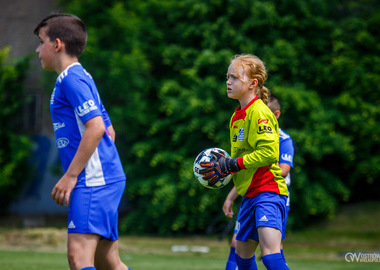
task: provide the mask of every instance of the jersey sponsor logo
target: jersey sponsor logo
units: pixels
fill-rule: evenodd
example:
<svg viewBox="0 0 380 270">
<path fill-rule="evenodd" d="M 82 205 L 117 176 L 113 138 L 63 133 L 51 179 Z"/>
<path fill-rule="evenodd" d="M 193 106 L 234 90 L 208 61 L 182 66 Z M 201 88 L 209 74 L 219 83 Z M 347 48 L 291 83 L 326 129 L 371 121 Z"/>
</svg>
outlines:
<svg viewBox="0 0 380 270">
<path fill-rule="evenodd" d="M 51 96 L 50 100 L 50 104 L 54 104 L 54 100 L 56 88 L 54 88 L 52 93 Z"/>
<path fill-rule="evenodd" d="M 273 132 L 272 133 L 272 128 L 270 126 L 262 125 L 264 126 L 259 126 L 259 128 L 257 132 L 257 134 L 261 134 L 266 133 L 272 134 Z"/>
<path fill-rule="evenodd" d="M 270 119 L 265 119 L 259 118 L 258 120 L 258 124 L 262 123 L 267 124 L 268 124 L 269 120 Z"/>
<path fill-rule="evenodd" d="M 66 138 L 62 138 L 64 137 L 57 139 L 56 144 L 57 142 L 57 147 L 59 148 L 63 148 L 67 146 L 69 144 L 69 140 Z"/>
<path fill-rule="evenodd" d="M 244 141 L 244 128 L 240 128 L 238 136 L 239 141 Z"/>
<path fill-rule="evenodd" d="M 93 100 L 88 100 L 81 105 L 75 108 L 75 111 L 78 116 L 83 116 L 94 110 L 96 110 L 98 108 Z"/>
<path fill-rule="evenodd" d="M 235 133 L 233 137 L 233 142 L 236 142 L 237 140 L 237 135 Z"/>
<path fill-rule="evenodd" d="M 61 128 L 65 127 L 65 123 L 63 121 L 62 123 L 58 122 L 59 123 L 53 123 L 54 131 L 55 131 Z"/>
<path fill-rule="evenodd" d="M 291 162 L 293 161 L 293 156 L 289 154 L 282 154 L 281 157 L 283 160 Z"/>
<path fill-rule="evenodd" d="M 234 153 L 240 152 L 244 152 L 247 150 L 244 148 L 234 147 L 232 151 Z"/>
</svg>

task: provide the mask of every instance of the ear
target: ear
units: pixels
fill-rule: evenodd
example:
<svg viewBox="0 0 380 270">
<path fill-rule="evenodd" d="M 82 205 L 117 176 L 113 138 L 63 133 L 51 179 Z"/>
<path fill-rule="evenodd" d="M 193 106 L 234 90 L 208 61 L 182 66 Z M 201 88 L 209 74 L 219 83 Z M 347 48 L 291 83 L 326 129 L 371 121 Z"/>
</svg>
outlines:
<svg viewBox="0 0 380 270">
<path fill-rule="evenodd" d="M 56 38 L 54 42 L 55 43 L 54 46 L 56 52 L 59 52 L 64 49 L 65 45 L 61 39 L 57 38 Z"/>
<path fill-rule="evenodd" d="M 279 118 L 281 114 L 280 110 L 276 110 L 273 112 L 277 120 Z"/>
<path fill-rule="evenodd" d="M 253 79 L 253 80 L 250 85 L 249 87 L 253 89 L 254 87 L 255 89 L 258 85 L 258 80 L 257 79 Z"/>
</svg>

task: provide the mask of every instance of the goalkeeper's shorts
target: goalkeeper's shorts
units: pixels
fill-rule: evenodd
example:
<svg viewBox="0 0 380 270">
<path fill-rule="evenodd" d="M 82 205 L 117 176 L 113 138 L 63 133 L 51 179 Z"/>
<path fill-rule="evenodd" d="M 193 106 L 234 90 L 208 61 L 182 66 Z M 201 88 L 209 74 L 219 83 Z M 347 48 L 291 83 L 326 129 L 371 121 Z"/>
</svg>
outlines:
<svg viewBox="0 0 380 270">
<path fill-rule="evenodd" d="M 68 233 L 89 233 L 101 235 L 101 239 L 106 239 L 110 241 L 118 240 L 118 210 L 125 187 L 125 181 L 121 181 L 107 185 L 94 187 L 82 187 L 76 188 L 72 191 L 69 205 L 68 224 Z"/>
<path fill-rule="evenodd" d="M 240 208 L 235 228 L 235 232 L 237 233 L 236 239 L 242 241 L 247 241 L 251 238 L 259 243 L 258 227 L 269 227 L 278 229 L 282 234 L 282 240 L 285 236 L 286 208 L 287 196 L 277 194 L 270 192 L 264 192 L 255 197 L 243 197 Z"/>
</svg>

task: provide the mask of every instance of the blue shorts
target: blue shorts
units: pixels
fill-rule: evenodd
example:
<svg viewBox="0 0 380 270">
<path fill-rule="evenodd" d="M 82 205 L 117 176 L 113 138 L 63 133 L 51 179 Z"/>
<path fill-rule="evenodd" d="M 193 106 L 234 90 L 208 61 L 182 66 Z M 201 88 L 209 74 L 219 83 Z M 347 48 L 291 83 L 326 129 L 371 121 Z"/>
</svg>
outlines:
<svg viewBox="0 0 380 270">
<path fill-rule="evenodd" d="M 235 231 L 237 234 L 236 239 L 242 241 L 247 241 L 251 238 L 259 243 L 258 227 L 271 227 L 280 230 L 282 234 L 282 240 L 285 236 L 284 228 L 285 229 L 286 206 L 287 196 L 277 194 L 270 192 L 264 192 L 253 198 L 247 197 L 243 197 L 241 204 L 236 224 Z"/>
<path fill-rule="evenodd" d="M 285 238 L 286 230 L 287 223 L 290 209 L 290 192 L 289 194 L 289 198 L 288 196 L 286 205 L 285 218 L 284 225 L 283 234 L 283 238 Z"/>
<path fill-rule="evenodd" d="M 68 216 L 68 233 L 90 233 L 97 234 L 106 239 L 112 241 L 118 240 L 118 211 L 120 203 L 125 187 L 125 181 L 121 181 L 107 185 L 94 187 L 84 187 L 76 188 L 72 191 L 70 201 Z"/>
</svg>

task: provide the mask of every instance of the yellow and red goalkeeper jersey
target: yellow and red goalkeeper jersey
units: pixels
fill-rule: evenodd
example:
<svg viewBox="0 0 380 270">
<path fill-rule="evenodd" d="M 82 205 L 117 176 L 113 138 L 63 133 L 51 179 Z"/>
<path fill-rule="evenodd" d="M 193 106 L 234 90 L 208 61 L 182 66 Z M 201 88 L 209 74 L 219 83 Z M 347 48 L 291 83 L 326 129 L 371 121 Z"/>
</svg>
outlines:
<svg viewBox="0 0 380 270">
<path fill-rule="evenodd" d="M 279 155 L 279 128 L 277 120 L 274 115 L 263 101 L 255 97 L 245 108 L 241 109 L 240 106 L 236 109 L 230 121 L 231 157 L 237 159 L 239 165 L 242 170 L 237 173 L 233 174 L 233 178 L 234 184 L 239 195 L 246 197 L 254 197 L 263 192 L 273 192 L 282 195 L 288 196 L 288 191 L 285 180 L 281 175 L 282 171 L 278 165 Z"/>
</svg>

